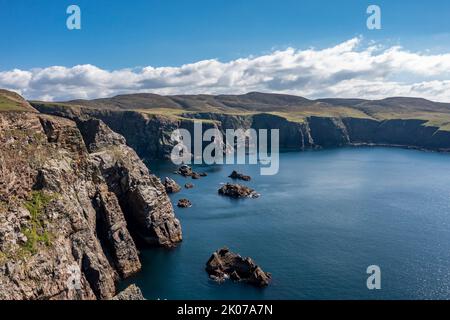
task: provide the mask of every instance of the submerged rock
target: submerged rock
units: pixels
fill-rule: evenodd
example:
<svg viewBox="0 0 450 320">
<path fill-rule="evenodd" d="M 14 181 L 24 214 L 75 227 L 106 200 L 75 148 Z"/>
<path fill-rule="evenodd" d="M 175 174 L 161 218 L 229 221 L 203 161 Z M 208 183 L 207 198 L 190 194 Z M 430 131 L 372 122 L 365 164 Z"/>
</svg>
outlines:
<svg viewBox="0 0 450 320">
<path fill-rule="evenodd" d="M 172 179 L 168 177 L 166 177 L 164 181 L 164 185 L 167 193 L 176 193 L 180 191 L 181 189 L 181 187 Z"/>
<path fill-rule="evenodd" d="M 192 203 L 187 199 L 180 199 L 178 202 L 177 206 L 181 208 L 188 208 L 192 207 Z"/>
<path fill-rule="evenodd" d="M 225 196 L 238 199 L 239 198 L 258 198 L 260 195 L 250 188 L 242 185 L 237 184 L 233 184 L 227 183 L 218 190 L 218 194 Z"/>
<path fill-rule="evenodd" d="M 225 247 L 213 253 L 212 255 L 206 264 L 206 270 L 212 280 L 222 282 L 229 278 L 235 281 L 242 281 L 257 286 L 264 287 L 270 284 L 272 274 L 264 272 L 251 258 L 244 258 L 237 254 L 232 252 L 227 248 Z"/>
<path fill-rule="evenodd" d="M 186 183 L 185 186 L 186 189 L 190 189 L 194 188 L 194 185 L 191 183 Z"/>
<path fill-rule="evenodd" d="M 247 175 L 241 174 L 243 173 L 238 173 L 237 171 L 233 171 L 229 177 L 229 178 L 237 180 L 250 181 L 251 179 L 251 177 Z"/>
</svg>

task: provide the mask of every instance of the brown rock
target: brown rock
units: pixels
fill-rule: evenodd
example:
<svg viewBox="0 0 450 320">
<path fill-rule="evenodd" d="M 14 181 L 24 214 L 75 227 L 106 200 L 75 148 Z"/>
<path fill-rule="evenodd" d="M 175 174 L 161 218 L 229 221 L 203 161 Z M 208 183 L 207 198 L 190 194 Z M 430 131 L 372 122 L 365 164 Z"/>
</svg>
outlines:
<svg viewBox="0 0 450 320">
<path fill-rule="evenodd" d="M 164 185 L 167 193 L 176 193 L 180 191 L 181 189 L 181 187 L 172 179 L 168 177 L 166 177 L 164 181 Z"/>
<path fill-rule="evenodd" d="M 194 185 L 191 183 L 186 183 L 185 186 L 186 189 L 190 189 L 194 188 Z"/>
<path fill-rule="evenodd" d="M 121 210 L 117 199 L 114 194 L 104 189 L 99 190 L 93 201 L 94 207 L 97 212 L 97 232 L 99 236 L 109 248 L 109 252 L 113 257 L 113 262 L 121 276 L 126 278 L 140 271 L 141 265 L 138 252 L 134 242 L 127 228 L 127 224 Z"/>
<path fill-rule="evenodd" d="M 180 199 L 178 202 L 177 206 L 181 208 L 188 208 L 192 207 L 192 203 L 187 199 Z"/>
<path fill-rule="evenodd" d="M 140 288 L 133 284 L 128 287 L 124 290 L 115 296 L 112 300 L 116 300 L 135 301 L 140 301 L 145 300 L 145 299 Z"/>
<path fill-rule="evenodd" d="M 239 198 L 258 198 L 259 194 L 257 193 L 252 189 L 242 185 L 236 184 L 232 184 L 228 183 L 224 185 L 218 190 L 218 194 L 225 196 L 238 199 Z"/>
<path fill-rule="evenodd" d="M 110 189 L 118 198 L 126 216 L 133 234 L 141 240 L 149 245 L 156 245 L 166 247 L 173 247 L 182 240 L 181 226 L 178 220 L 175 216 L 172 205 L 163 185 L 158 178 L 151 174 L 148 169 L 133 150 L 125 145 L 118 145 L 114 148 L 105 149 L 91 154 L 94 163 L 98 166 Z M 88 120 L 92 125 L 100 129 L 110 132 L 113 137 L 115 134 L 100 121 L 96 120 Z"/>
<path fill-rule="evenodd" d="M 196 180 L 201 178 L 201 177 L 198 173 L 194 172 L 193 172 L 191 176 L 191 178 Z"/>
<path fill-rule="evenodd" d="M 237 171 L 233 171 L 229 177 L 230 178 L 236 180 L 250 181 L 251 179 L 251 177 L 247 175 L 241 174 L 243 173 L 238 173 Z"/>
<path fill-rule="evenodd" d="M 230 251 L 228 248 L 225 247 L 213 253 L 206 265 L 206 270 L 212 279 L 219 282 L 225 281 L 226 279 L 230 278 L 235 281 L 242 281 L 256 286 L 263 287 L 269 285 L 271 278 L 271 274 L 265 272 L 258 266 L 255 263 L 251 258 L 243 258 L 239 255 Z"/>
<path fill-rule="evenodd" d="M 183 165 L 175 172 L 185 177 L 189 177 L 192 176 L 193 172 L 191 167 L 187 165 Z"/>
<path fill-rule="evenodd" d="M 182 238 L 180 225 L 174 214 L 172 205 L 160 180 L 151 174 L 133 150 L 126 146 L 122 137 L 116 134 L 98 120 L 73 121 L 34 113 L 1 112 L 0 118 L 0 210 L 0 299 L 26 300 L 43 299 L 110 299 L 116 295 L 118 280 L 139 271 L 141 267 L 136 246 L 134 240 L 138 238 L 152 244 L 168 247 L 176 245 Z M 27 236 L 32 230 L 39 235 L 39 239 Z"/>
</svg>

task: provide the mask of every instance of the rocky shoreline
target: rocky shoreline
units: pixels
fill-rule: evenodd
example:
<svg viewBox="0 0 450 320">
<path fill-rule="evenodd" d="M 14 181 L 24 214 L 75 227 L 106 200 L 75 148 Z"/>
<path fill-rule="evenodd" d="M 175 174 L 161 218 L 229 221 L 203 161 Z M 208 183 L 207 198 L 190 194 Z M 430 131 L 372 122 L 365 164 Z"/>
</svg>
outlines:
<svg viewBox="0 0 450 320">
<path fill-rule="evenodd" d="M 203 121 L 203 130 L 217 128 L 223 133 L 228 129 L 279 129 L 280 137 L 280 150 L 294 150 L 298 151 L 362 145 L 373 146 L 389 146 L 441 152 L 450 152 L 450 132 L 428 124 L 426 120 L 416 119 L 394 119 L 380 120 L 368 118 L 317 116 L 307 116 L 301 121 L 292 121 L 281 116 L 262 112 L 250 115 L 238 115 L 216 112 L 182 113 L 182 119 L 175 119 L 161 115 L 154 115 L 150 116 L 133 110 L 100 110 L 67 105 L 61 106 L 35 102 L 33 107 L 44 113 L 66 117 L 70 119 L 85 118 L 94 118 L 101 119 L 115 131 L 123 135 L 127 140 L 130 146 L 144 159 L 169 159 L 171 151 L 175 143 L 170 140 L 170 134 L 177 128 L 185 129 L 193 133 L 193 121 Z"/>
<path fill-rule="evenodd" d="M 345 117 L 341 118 L 309 116 L 299 123 L 273 114 L 259 113 L 248 115 L 236 115 L 216 113 L 186 113 L 179 119 L 158 115 L 143 114 L 137 111 L 105 110 L 33 103 L 34 108 L 22 99 L 23 112 L 0 112 L 0 289 L 0 299 L 32 300 L 43 299 L 117 299 L 143 299 L 139 288 L 132 286 L 118 294 L 118 282 L 135 274 L 142 269 L 138 249 L 150 246 L 173 248 L 182 241 L 182 229 L 168 194 L 181 192 L 180 184 L 168 177 L 163 182 L 149 171 L 142 159 L 167 159 L 175 143 L 169 138 L 172 131 L 181 127 L 192 131 L 194 119 L 204 121 L 204 130 L 215 128 L 223 131 L 229 128 L 280 129 L 280 148 L 302 150 L 349 146 L 393 146 L 446 152 L 450 150 L 450 133 L 425 124 L 422 120 L 408 119 L 376 120 Z M 249 258 L 243 258 L 225 247 L 213 253 L 205 268 L 211 278 L 219 282 L 229 278 L 262 287 L 270 283 L 271 275 L 265 272 Z M 255 190 L 240 184 L 225 183 L 217 193 L 235 199 L 256 198 L 260 195 Z M 194 171 L 188 166 L 182 166 L 175 172 L 182 177 L 199 180 L 208 174 Z M 235 171 L 228 177 L 234 180 L 251 181 L 250 176 Z M 193 204 L 187 199 L 180 199 L 177 206 L 188 209 Z M 185 183 L 185 189 L 193 189 L 193 183 Z"/>
</svg>

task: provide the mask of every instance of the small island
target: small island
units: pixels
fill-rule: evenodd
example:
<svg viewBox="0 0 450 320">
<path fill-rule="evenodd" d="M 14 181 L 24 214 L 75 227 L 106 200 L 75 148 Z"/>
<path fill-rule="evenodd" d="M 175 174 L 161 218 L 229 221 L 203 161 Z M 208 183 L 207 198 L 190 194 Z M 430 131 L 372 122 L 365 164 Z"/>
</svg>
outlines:
<svg viewBox="0 0 450 320">
<path fill-rule="evenodd" d="M 260 287 L 265 287 L 270 284 L 272 277 L 270 273 L 264 272 L 250 257 L 244 258 L 237 254 L 232 252 L 226 247 L 218 250 L 212 254 L 206 265 L 206 270 L 212 280 L 219 282 L 223 282 L 227 279 L 232 279 L 233 281 L 244 282 Z"/>
<path fill-rule="evenodd" d="M 227 183 L 228 184 L 223 185 L 218 191 L 219 195 L 225 196 L 236 199 L 247 198 L 258 198 L 260 195 L 254 190 L 250 188 L 243 185 Z"/>
</svg>

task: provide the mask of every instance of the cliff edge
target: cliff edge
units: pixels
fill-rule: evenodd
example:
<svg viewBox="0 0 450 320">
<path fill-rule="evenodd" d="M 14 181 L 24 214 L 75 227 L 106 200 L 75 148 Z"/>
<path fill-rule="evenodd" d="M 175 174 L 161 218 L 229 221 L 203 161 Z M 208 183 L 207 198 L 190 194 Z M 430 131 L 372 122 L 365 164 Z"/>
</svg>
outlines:
<svg viewBox="0 0 450 320">
<path fill-rule="evenodd" d="M 8 112 L 0 112 L 0 289 L 0 299 L 110 299 L 117 295 L 117 282 L 139 271 L 141 267 L 136 243 L 172 247 L 182 240 L 181 226 L 175 215 L 169 199 L 159 179 L 152 175 L 133 150 L 125 145 L 125 138 L 113 132 L 100 120 L 75 121 L 31 112 Z"/>
</svg>

